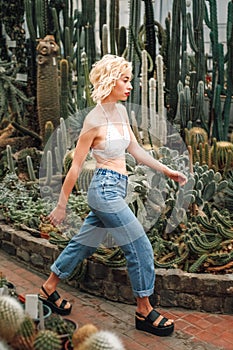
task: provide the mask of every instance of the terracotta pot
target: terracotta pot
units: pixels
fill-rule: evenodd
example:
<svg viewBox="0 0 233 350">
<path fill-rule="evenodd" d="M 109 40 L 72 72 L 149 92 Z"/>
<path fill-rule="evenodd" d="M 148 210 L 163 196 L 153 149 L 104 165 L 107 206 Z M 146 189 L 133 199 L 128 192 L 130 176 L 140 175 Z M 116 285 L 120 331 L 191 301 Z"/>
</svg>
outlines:
<svg viewBox="0 0 233 350">
<path fill-rule="evenodd" d="M 63 346 L 63 350 L 73 350 L 73 347 L 69 339 L 67 340 L 66 341 Z"/>
<path fill-rule="evenodd" d="M 40 237 L 48 240 L 50 237 L 48 233 L 46 232 L 40 232 Z"/>
</svg>

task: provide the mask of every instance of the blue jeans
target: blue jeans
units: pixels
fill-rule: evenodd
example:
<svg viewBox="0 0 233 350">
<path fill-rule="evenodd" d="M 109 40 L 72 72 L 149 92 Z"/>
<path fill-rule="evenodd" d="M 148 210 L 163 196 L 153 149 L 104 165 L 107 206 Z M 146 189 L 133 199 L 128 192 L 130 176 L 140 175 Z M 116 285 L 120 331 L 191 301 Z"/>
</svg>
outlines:
<svg viewBox="0 0 233 350">
<path fill-rule="evenodd" d="M 91 210 L 84 222 L 78 234 L 74 235 L 67 246 L 61 253 L 57 259 L 51 267 L 51 270 L 61 279 L 68 278 L 80 262 L 94 253 L 99 245 L 104 242 L 104 245 L 117 245 L 121 247 L 126 259 L 128 272 L 134 296 L 137 297 L 145 297 L 153 294 L 155 281 L 154 260 L 153 250 L 150 242 L 142 226 L 129 207 L 124 199 L 127 193 L 128 177 L 111 170 L 105 169 L 97 169 L 94 175 L 88 190 L 88 203 Z"/>
</svg>

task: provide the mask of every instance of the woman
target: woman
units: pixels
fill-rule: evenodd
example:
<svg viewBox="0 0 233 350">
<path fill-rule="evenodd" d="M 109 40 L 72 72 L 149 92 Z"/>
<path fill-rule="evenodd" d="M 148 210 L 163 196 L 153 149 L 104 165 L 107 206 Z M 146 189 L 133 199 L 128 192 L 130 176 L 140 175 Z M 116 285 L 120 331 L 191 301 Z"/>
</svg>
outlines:
<svg viewBox="0 0 233 350">
<path fill-rule="evenodd" d="M 136 328 L 151 333 L 162 336 L 171 334 L 174 328 L 174 322 L 164 317 L 154 310 L 149 301 L 149 296 L 153 294 L 155 281 L 154 258 L 152 247 L 142 226 L 132 212 L 125 201 L 127 186 L 127 175 L 125 157 L 126 150 L 134 156 L 138 163 L 142 163 L 184 185 L 188 179 L 181 173 L 170 169 L 153 158 L 138 144 L 130 127 L 126 108 L 117 101 L 126 101 L 132 89 L 131 81 L 132 69 L 131 63 L 127 62 L 124 58 L 111 55 L 106 55 L 95 64 L 90 73 L 90 80 L 93 86 L 92 98 L 97 103 L 93 110 L 86 116 L 76 147 L 72 165 L 63 184 L 56 208 L 49 215 L 50 222 L 56 226 L 64 220 L 66 213 L 66 207 L 69 196 L 76 182 L 90 148 L 96 160 L 96 170 L 88 191 L 88 203 L 91 210 L 84 222 L 78 234 L 74 236 L 51 267 L 51 274 L 40 290 L 40 298 L 52 307 L 53 311 L 65 315 L 71 312 L 71 306 L 69 302 L 61 299 L 56 290 L 59 280 L 67 278 L 81 261 L 94 253 L 99 244 L 103 241 L 107 233 L 111 233 L 115 243 L 121 246 L 126 258 L 129 277 L 137 304 L 135 319 Z"/>
</svg>

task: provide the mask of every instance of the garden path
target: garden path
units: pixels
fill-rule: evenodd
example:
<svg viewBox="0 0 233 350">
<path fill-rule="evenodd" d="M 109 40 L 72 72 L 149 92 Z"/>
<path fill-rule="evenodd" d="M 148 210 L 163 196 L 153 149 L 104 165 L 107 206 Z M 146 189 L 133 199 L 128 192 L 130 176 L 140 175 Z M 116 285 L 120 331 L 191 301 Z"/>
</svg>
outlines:
<svg viewBox="0 0 233 350">
<path fill-rule="evenodd" d="M 106 329 L 114 331 L 122 340 L 125 346 L 126 350 L 226 350 L 233 350 L 233 315 L 211 314 L 177 308 L 170 308 L 161 310 L 166 316 L 175 320 L 175 331 L 172 336 L 161 338 L 136 330 L 134 326 L 134 315 L 135 307 L 132 305 L 128 305 L 116 302 L 112 302 L 86 293 L 81 292 L 65 284 L 60 284 L 58 290 L 62 295 L 73 303 L 72 314 L 68 317 L 77 323 L 79 327 L 87 323 L 92 323 L 101 329 Z M 0 270 L 16 287 L 18 293 L 24 295 L 26 294 L 37 293 L 46 276 L 31 270 L 31 269 L 4 252 L 0 248 Z"/>
</svg>

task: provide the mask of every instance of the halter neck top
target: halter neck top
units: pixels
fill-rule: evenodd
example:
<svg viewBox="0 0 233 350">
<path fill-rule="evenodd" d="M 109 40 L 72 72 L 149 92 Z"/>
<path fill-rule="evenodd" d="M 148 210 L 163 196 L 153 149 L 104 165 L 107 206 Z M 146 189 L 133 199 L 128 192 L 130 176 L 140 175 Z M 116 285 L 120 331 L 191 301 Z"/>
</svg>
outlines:
<svg viewBox="0 0 233 350">
<path fill-rule="evenodd" d="M 127 123 L 124 121 L 122 115 L 118 112 L 120 114 L 121 118 L 121 122 L 120 122 L 114 123 L 110 121 L 103 107 L 100 105 L 106 117 L 107 123 L 106 135 L 104 145 L 103 143 L 103 148 L 92 148 L 92 153 L 94 157 L 97 156 L 101 157 L 103 159 L 115 159 L 120 158 L 125 155 L 125 152 L 130 142 L 130 136 Z M 118 124 L 121 123 L 122 127 L 123 133 L 122 135 L 116 126 L 116 125 L 120 125 Z"/>
</svg>

